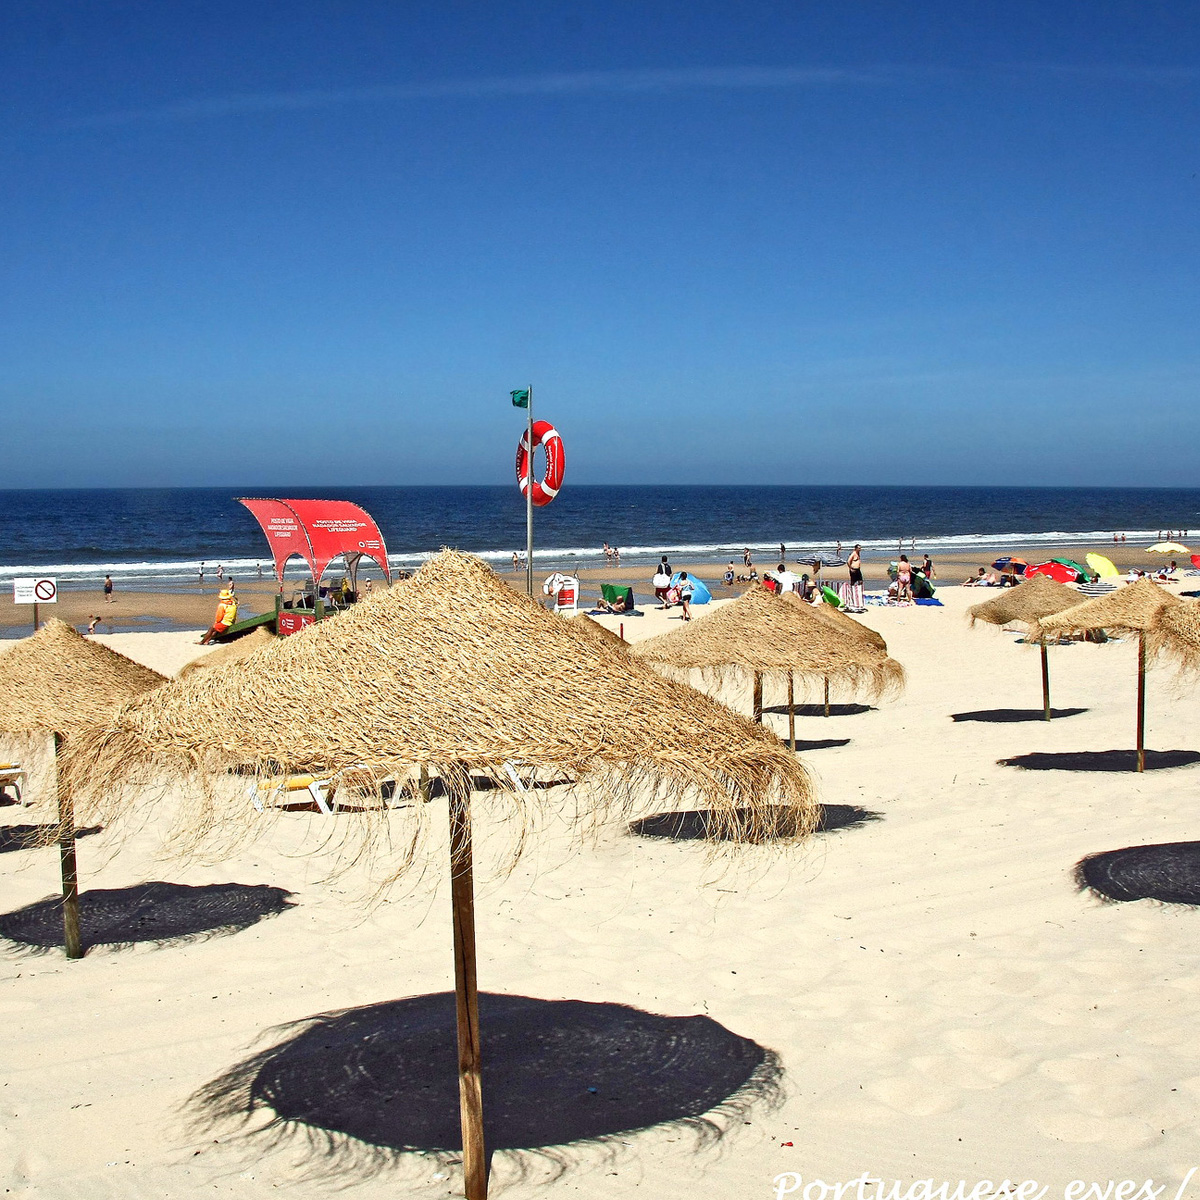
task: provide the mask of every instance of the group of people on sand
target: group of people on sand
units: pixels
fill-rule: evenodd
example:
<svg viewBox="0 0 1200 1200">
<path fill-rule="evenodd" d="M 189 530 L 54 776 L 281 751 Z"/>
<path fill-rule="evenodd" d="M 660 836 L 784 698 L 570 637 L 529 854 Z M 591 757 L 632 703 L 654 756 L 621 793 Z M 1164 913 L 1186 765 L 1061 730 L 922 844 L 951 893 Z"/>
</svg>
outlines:
<svg viewBox="0 0 1200 1200">
<path fill-rule="evenodd" d="M 651 584 L 660 609 L 667 610 L 675 606 L 682 607 L 682 620 L 691 621 L 690 607 L 696 588 L 686 571 L 676 573 L 670 563 L 667 555 L 663 554 L 655 569 Z"/>
</svg>

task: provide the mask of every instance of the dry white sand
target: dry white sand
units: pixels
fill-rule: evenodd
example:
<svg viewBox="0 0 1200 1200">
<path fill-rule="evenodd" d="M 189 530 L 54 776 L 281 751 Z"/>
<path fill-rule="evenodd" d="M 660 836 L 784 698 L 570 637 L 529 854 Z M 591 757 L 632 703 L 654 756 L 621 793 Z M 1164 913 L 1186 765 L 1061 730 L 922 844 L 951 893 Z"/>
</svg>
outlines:
<svg viewBox="0 0 1200 1200">
<path fill-rule="evenodd" d="M 720 1145 L 703 1147 L 677 1127 L 624 1134 L 608 1158 L 586 1150 L 554 1181 L 539 1169 L 505 1196 L 769 1198 L 782 1171 L 830 1181 L 854 1180 L 1039 1180 L 1056 1200 L 1069 1180 L 1154 1179 L 1168 1200 L 1200 1155 L 1200 927 L 1196 911 L 1146 902 L 1107 905 L 1074 890 L 1072 865 L 1092 851 L 1197 837 L 1198 766 L 1136 774 L 1021 771 L 996 762 L 1021 752 L 1129 749 L 1134 737 L 1135 646 L 1130 642 L 1051 649 L 1054 704 L 1087 711 L 1049 724 L 952 722 L 953 712 L 1041 706 L 1037 652 L 992 627 L 966 628 L 964 608 L 987 595 L 946 587 L 943 608 L 871 609 L 866 616 L 909 672 L 906 694 L 867 713 L 799 720 L 800 739 L 850 741 L 805 753 L 828 805 L 860 805 L 882 819 L 820 836 L 791 862 L 715 869 L 696 844 L 635 839 L 614 829 L 579 847 L 554 820 L 512 876 L 480 884 L 477 905 L 480 987 L 505 994 L 623 1004 L 672 1017 L 703 1014 L 780 1055 L 783 1101 L 737 1117 Z M 267 883 L 294 891 L 297 907 L 235 935 L 181 945 L 91 950 L 81 962 L 2 949 L 0 1183 L 13 1197 L 324 1196 L 342 1182 L 363 1198 L 452 1194 L 436 1161 L 389 1165 L 339 1158 L 339 1181 L 319 1141 L 262 1136 L 194 1122 L 196 1091 L 277 1037 L 272 1027 L 320 1013 L 452 988 L 448 895 L 441 866 L 371 911 L 358 904 L 353 878 L 322 883 L 320 863 L 303 854 L 331 819 L 290 813 L 229 862 L 207 865 L 159 860 L 157 818 L 117 846 L 95 836 L 78 844 L 85 888 L 115 888 L 146 881 Z M 1154 749 L 1195 749 L 1197 695 L 1172 691 L 1168 672 L 1150 674 L 1147 743 Z M 55 891 L 58 856 L 48 850 L 0 854 L 4 912 Z M 183 634 L 143 634 L 104 639 L 127 654 L 170 672 L 197 651 Z M 628 636 L 656 633 L 664 617 L 625 618 Z M 0 816 L 10 825 L 34 818 L 10 806 Z M 538 1083 L 531 1080 L 525 1104 L 537 1112 Z M 489 804 L 478 803 L 485 842 Z"/>
</svg>

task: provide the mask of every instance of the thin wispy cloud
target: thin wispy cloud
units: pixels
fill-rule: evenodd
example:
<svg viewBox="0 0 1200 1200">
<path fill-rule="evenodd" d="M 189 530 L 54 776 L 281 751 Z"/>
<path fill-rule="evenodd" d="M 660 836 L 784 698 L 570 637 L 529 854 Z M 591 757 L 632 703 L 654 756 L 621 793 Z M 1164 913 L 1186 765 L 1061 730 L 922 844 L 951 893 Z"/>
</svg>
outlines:
<svg viewBox="0 0 1200 1200">
<path fill-rule="evenodd" d="M 570 96 L 594 94 L 662 94 L 690 90 L 772 90 L 842 86 L 883 85 L 895 79 L 893 70 L 808 67 L 716 67 L 568 72 L 535 75 L 346 88 L 236 94 L 187 100 L 157 107 L 114 112 L 82 118 L 76 124 L 86 126 L 105 126 L 202 120 L 241 114 L 308 111 L 355 105 L 435 99 L 478 99 L 531 96 Z"/>
</svg>

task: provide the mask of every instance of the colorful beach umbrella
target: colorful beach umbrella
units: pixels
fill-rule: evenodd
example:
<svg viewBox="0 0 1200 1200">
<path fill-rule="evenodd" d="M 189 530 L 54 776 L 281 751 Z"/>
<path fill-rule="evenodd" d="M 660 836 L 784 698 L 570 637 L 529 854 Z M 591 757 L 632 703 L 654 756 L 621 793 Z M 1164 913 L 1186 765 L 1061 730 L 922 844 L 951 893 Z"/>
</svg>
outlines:
<svg viewBox="0 0 1200 1200">
<path fill-rule="evenodd" d="M 1011 556 L 1003 556 L 992 563 L 992 569 L 1003 572 L 1011 572 L 1017 575 L 1022 575 L 1029 565 L 1026 560 Z"/>
<path fill-rule="evenodd" d="M 1090 581 L 1095 572 L 1086 568 L 1075 560 L 1059 557 L 1049 559 L 1050 562 L 1061 564 L 1076 570 L 1078 577 L 1076 582 L 1085 583 Z"/>
<path fill-rule="evenodd" d="M 1078 582 L 1080 578 L 1080 573 L 1078 569 L 1055 560 L 1045 562 L 1027 567 L 1025 573 L 1025 578 L 1040 576 L 1047 577 L 1060 584 Z"/>
<path fill-rule="evenodd" d="M 1098 553 L 1090 552 L 1085 556 L 1088 564 L 1093 570 L 1099 579 L 1111 579 L 1120 578 L 1121 572 L 1110 559 Z"/>
</svg>

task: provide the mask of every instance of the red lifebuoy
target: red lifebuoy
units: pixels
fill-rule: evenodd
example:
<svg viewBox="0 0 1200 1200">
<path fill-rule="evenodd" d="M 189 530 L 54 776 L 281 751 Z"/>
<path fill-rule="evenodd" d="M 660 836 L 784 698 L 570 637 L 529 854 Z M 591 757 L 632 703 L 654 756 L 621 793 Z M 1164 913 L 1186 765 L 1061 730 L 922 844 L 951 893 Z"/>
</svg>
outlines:
<svg viewBox="0 0 1200 1200">
<path fill-rule="evenodd" d="M 547 465 L 545 478 L 541 481 L 534 479 L 532 483 L 532 502 L 534 506 L 541 507 L 549 504 L 558 493 L 562 485 L 565 465 L 565 454 L 560 433 L 547 421 L 535 421 L 532 427 L 534 440 L 533 450 L 540 446 L 545 448 Z M 529 448 L 527 431 L 519 442 L 516 458 L 516 473 L 522 494 L 526 493 Z"/>
</svg>

